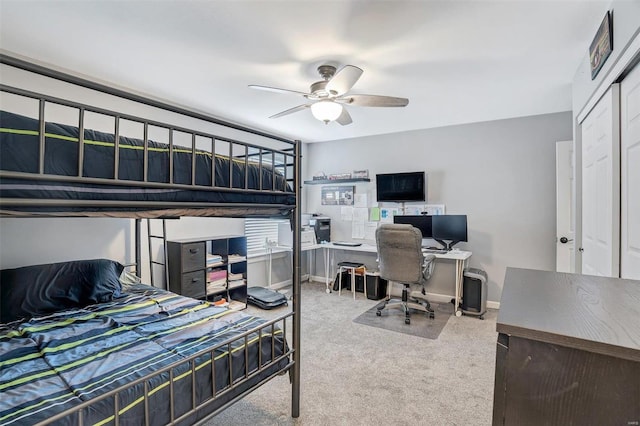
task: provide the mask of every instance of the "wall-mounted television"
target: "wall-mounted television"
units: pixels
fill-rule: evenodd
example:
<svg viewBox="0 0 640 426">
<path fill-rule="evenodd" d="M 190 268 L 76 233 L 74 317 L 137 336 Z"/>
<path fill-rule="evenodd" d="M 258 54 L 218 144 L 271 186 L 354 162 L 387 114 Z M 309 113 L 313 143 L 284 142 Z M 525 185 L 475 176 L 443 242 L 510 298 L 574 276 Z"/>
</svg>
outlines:
<svg viewBox="0 0 640 426">
<path fill-rule="evenodd" d="M 378 202 L 401 202 L 422 201 L 426 201 L 425 180 L 425 172 L 410 172 L 402 173 L 376 174 L 376 197 Z"/>
</svg>

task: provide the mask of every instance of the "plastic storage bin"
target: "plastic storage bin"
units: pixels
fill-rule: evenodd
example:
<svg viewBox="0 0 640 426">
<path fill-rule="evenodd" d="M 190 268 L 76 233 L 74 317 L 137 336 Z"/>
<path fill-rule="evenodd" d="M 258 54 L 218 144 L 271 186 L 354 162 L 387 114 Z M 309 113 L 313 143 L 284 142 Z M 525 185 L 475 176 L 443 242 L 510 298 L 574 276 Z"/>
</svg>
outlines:
<svg viewBox="0 0 640 426">
<path fill-rule="evenodd" d="M 367 298 L 374 300 L 379 300 L 386 297 L 387 291 L 387 280 L 381 278 L 378 271 L 366 271 L 366 282 Z M 357 291 L 357 285 L 356 288 Z"/>
<path fill-rule="evenodd" d="M 487 291 L 487 275 L 485 271 L 477 268 L 468 268 L 464 270 L 463 291 L 461 305 L 461 310 L 464 314 L 477 316 L 481 319 L 484 319 L 484 314 L 486 313 Z"/>
</svg>

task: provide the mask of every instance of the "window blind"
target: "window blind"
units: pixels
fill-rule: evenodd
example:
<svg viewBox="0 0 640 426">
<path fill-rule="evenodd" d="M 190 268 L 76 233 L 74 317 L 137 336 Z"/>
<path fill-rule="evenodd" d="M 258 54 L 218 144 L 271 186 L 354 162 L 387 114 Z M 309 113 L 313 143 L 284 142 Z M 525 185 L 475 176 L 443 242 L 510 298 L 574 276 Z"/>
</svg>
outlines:
<svg viewBox="0 0 640 426">
<path fill-rule="evenodd" d="M 278 240 L 278 225 L 281 223 L 288 223 L 288 220 L 278 219 L 246 218 L 245 221 L 245 235 L 247 239 L 247 254 L 258 254 L 266 252 L 266 240 L 277 242 Z"/>
</svg>

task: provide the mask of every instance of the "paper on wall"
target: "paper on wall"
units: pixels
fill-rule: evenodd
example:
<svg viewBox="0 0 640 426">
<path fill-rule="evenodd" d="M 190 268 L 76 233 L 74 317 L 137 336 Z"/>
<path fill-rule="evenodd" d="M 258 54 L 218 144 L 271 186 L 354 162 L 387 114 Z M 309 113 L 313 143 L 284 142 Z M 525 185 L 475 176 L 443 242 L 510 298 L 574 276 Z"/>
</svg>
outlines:
<svg viewBox="0 0 640 426">
<path fill-rule="evenodd" d="M 445 213 L 445 206 L 444 204 L 436 205 L 434 204 L 430 204 L 432 205 L 425 205 L 425 213 L 429 215 L 444 215 Z"/>
<path fill-rule="evenodd" d="M 366 208 L 367 206 L 367 194 L 365 193 L 363 194 L 354 194 L 354 207 Z"/>
<path fill-rule="evenodd" d="M 352 239 L 364 239 L 365 237 L 365 223 L 354 220 L 352 223 Z"/>
<path fill-rule="evenodd" d="M 403 214 L 410 215 L 421 215 L 423 211 L 423 207 L 421 206 L 407 206 L 409 207 L 405 207 L 405 213 Z"/>
<path fill-rule="evenodd" d="M 341 220 L 347 221 L 351 221 L 353 218 L 353 207 L 348 206 L 345 206 L 341 207 Z"/>
<path fill-rule="evenodd" d="M 364 239 L 369 240 L 375 241 L 375 233 L 378 226 L 378 222 L 367 222 L 365 225 L 365 234 Z"/>
<path fill-rule="evenodd" d="M 393 216 L 397 213 L 397 209 L 385 208 L 381 208 L 380 211 L 380 222 L 387 223 L 393 223 Z"/>
<path fill-rule="evenodd" d="M 366 208 L 353 208 L 353 220 L 358 222 L 365 223 L 368 219 L 368 209 Z"/>
<path fill-rule="evenodd" d="M 361 239 L 365 238 L 365 224 L 368 218 L 368 208 L 353 208 L 352 234 L 352 238 Z"/>
<path fill-rule="evenodd" d="M 372 221 L 380 221 L 380 208 L 378 207 L 373 207 L 370 209 L 369 220 Z"/>
</svg>

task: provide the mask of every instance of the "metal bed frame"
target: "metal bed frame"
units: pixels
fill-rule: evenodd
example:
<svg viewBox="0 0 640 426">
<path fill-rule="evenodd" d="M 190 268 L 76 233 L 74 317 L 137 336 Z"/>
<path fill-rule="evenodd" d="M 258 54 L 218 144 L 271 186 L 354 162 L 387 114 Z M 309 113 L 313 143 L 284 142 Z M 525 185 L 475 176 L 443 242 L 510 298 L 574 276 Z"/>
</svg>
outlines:
<svg viewBox="0 0 640 426">
<path fill-rule="evenodd" d="M 141 217 L 209 216 L 214 217 L 281 217 L 285 211 L 293 224 L 293 296 L 292 311 L 255 328 L 156 372 L 50 418 L 47 423 L 78 413 L 98 400 L 114 398 L 114 423 L 119 425 L 118 393 L 139 383 L 145 382 L 145 412 L 148 425 L 147 380 L 165 372 L 170 374 L 171 423 L 182 421 L 214 403 L 218 398 L 227 394 L 289 356 L 290 362 L 215 409 L 199 422 L 203 422 L 274 377 L 289 371 L 292 386 L 291 415 L 295 418 L 299 417 L 300 405 L 300 299 L 301 259 L 300 240 L 301 218 L 300 202 L 301 174 L 301 142 L 289 140 L 203 114 L 130 93 L 35 64 L 0 53 L 0 63 L 135 102 L 287 144 L 288 148 L 279 150 L 154 121 L 40 94 L 2 84 L 0 91 L 38 100 L 40 121 L 39 142 L 39 169 L 37 173 L 16 172 L 0 170 L 0 178 L 13 178 L 114 185 L 132 185 L 149 188 L 192 189 L 242 193 L 283 194 L 275 188 L 275 174 L 280 172 L 293 189 L 296 204 L 216 203 L 184 202 L 108 201 L 52 200 L 0 198 L 0 207 L 33 207 L 62 208 L 71 206 L 98 209 L 103 207 L 142 208 L 147 210 L 135 212 L 123 210 L 115 216 L 122 218 L 135 218 L 135 257 L 137 268 L 141 268 Z M 214 380 L 213 397 L 198 405 L 193 399 L 191 410 L 178 418 L 174 418 L 173 370 L 179 365 L 189 364 L 195 378 L 196 359 L 202 355 L 213 354 L 216 349 L 245 341 L 245 357 L 248 357 L 247 339 L 252 332 L 261 335 L 278 324 L 286 335 L 286 321 L 290 317 L 292 322 L 292 342 L 280 357 L 271 360 L 263 366 L 260 358 L 258 371 L 246 372 L 241 380 L 230 377 L 229 387 L 216 393 Z M 78 177 L 44 174 L 45 136 L 44 110 L 47 102 L 75 108 L 79 110 Z M 114 177 L 107 179 L 82 176 L 84 137 L 84 114 L 88 111 L 115 117 L 114 141 Z M 227 187 L 215 186 L 215 161 L 212 161 L 211 187 L 195 184 L 196 136 L 212 139 L 211 153 L 214 158 L 216 141 L 228 142 L 230 170 L 234 161 L 244 162 L 245 180 L 243 188 L 233 188 L 232 172 Z M 142 123 L 144 127 L 144 161 L 143 182 L 118 179 L 119 144 L 119 119 Z M 169 129 L 169 183 L 148 182 L 148 129 L 150 125 Z M 173 183 L 173 131 L 190 134 L 192 138 L 192 173 L 190 185 Z M 272 171 L 273 188 L 262 188 L 262 178 L 258 189 L 248 189 L 248 162 L 259 163 L 260 173 L 264 164 L 268 164 Z M 6 217 L 100 216 L 114 217 L 113 211 L 101 214 L 99 210 L 86 213 L 61 211 L 41 215 L 37 213 L 20 213 Z M 244 154 L 234 156 L 234 151 L 239 148 Z M 276 163 L 281 157 L 284 161 Z M 262 347 L 261 337 L 258 344 Z"/>
</svg>

